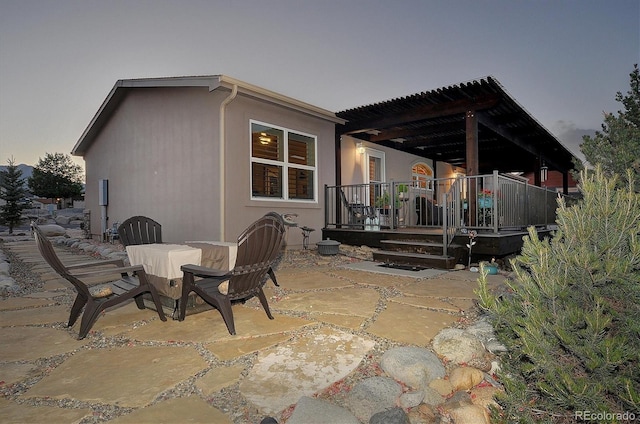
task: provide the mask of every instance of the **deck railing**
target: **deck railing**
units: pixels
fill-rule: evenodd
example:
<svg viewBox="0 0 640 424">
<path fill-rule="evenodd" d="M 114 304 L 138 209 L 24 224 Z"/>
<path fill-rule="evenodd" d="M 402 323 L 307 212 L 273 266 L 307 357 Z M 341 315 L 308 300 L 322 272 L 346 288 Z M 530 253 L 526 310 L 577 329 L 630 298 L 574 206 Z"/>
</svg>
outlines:
<svg viewBox="0 0 640 424">
<path fill-rule="evenodd" d="M 541 226 L 555 223 L 558 192 L 528 184 L 527 180 L 519 177 L 499 174 L 496 170 L 493 174 L 422 181 L 396 181 L 381 183 L 335 186 L 325 186 L 325 227 L 375 231 L 383 229 L 410 228 L 441 228 L 447 233 L 463 228 L 495 232 L 520 229 L 530 226 Z"/>
</svg>

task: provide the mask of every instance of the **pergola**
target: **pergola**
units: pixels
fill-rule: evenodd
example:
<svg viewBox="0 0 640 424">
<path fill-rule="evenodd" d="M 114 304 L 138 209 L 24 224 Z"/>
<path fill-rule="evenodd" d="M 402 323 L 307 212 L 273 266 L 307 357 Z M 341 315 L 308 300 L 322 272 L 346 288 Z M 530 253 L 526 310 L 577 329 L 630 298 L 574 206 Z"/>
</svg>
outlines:
<svg viewBox="0 0 640 424">
<path fill-rule="evenodd" d="M 345 125 L 336 125 L 336 184 L 341 185 L 340 162 L 340 136 L 347 135 L 366 141 L 464 168 L 467 176 L 486 174 L 496 170 L 503 172 L 534 172 L 535 184 L 540 186 L 540 171 L 543 167 L 561 172 L 563 176 L 563 191 L 568 192 L 569 171 L 574 168 L 572 154 L 561 142 L 515 101 L 494 77 L 482 79 L 346 110 L 336 113 L 338 117 L 346 120 Z"/>
</svg>

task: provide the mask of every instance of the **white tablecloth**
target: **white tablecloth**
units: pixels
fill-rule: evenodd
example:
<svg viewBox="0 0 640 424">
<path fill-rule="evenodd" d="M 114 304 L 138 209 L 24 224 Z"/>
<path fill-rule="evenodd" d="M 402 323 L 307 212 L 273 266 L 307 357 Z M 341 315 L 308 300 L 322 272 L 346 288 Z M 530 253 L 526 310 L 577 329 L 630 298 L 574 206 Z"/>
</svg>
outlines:
<svg viewBox="0 0 640 424">
<path fill-rule="evenodd" d="M 172 244 L 145 244 L 143 245 L 131 245 L 126 247 L 126 249 L 131 265 L 143 265 L 146 273 L 149 274 L 170 279 L 182 278 L 181 266 L 187 264 L 201 265 L 202 250 L 184 245 Z"/>
<path fill-rule="evenodd" d="M 126 249 L 131 265 L 143 265 L 150 281 L 158 290 L 161 294 L 174 299 L 180 299 L 183 273 L 180 268 L 186 264 L 200 265 L 227 271 L 234 268 L 237 256 L 237 243 L 212 241 L 197 241 L 186 244 L 148 244 L 127 246 Z"/>
</svg>

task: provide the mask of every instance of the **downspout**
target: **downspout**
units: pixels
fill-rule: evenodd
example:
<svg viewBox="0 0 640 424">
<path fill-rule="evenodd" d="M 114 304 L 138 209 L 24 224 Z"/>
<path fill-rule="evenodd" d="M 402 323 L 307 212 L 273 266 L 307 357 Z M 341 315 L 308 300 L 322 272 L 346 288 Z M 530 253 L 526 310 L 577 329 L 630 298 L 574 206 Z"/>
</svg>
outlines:
<svg viewBox="0 0 640 424">
<path fill-rule="evenodd" d="M 238 85 L 233 83 L 231 94 L 223 100 L 220 106 L 219 123 L 219 138 L 220 142 L 219 147 L 219 184 L 220 200 L 219 198 L 220 209 L 219 213 L 220 217 L 220 241 L 225 241 L 225 206 L 226 202 L 225 200 L 226 196 L 225 165 L 225 149 L 226 145 L 225 130 L 225 115 L 226 107 L 230 102 L 234 100 L 237 95 Z"/>
</svg>

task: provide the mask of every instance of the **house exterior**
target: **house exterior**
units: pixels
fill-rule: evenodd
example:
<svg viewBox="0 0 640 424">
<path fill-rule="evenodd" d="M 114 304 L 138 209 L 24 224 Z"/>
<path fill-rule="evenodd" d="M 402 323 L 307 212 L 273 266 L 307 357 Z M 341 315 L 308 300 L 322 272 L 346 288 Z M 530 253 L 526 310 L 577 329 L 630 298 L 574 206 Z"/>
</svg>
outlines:
<svg viewBox="0 0 640 424">
<path fill-rule="evenodd" d="M 208 240 L 234 241 L 243 229 L 268 211 L 297 215 L 297 224 L 315 229 L 308 240 L 312 245 L 325 237 L 348 243 L 376 245 L 400 231 L 419 231 L 439 226 L 448 243 L 463 229 L 489 230 L 495 234 L 553 222 L 555 195 L 526 188 L 514 175 L 531 175 L 533 185 L 540 187 L 542 169 L 558 179 L 556 187 L 568 194 L 569 172 L 573 167 L 573 155 L 508 94 L 497 80 L 491 77 L 335 113 L 224 75 L 118 80 L 71 152 L 84 158 L 86 166 L 86 207 L 90 212 L 90 234 L 97 239 L 119 222 L 136 215 L 145 215 L 161 223 L 165 242 Z M 393 199 L 409 187 L 402 205 L 389 212 L 377 208 L 379 197 L 388 191 Z M 374 226 L 368 226 L 364 217 L 353 218 L 349 213 L 376 207 L 378 211 Z M 303 246 L 303 232 L 292 226 L 287 235 L 287 244 L 294 248 Z M 489 209 L 476 200 L 487 191 L 503 197 Z M 511 237 L 521 241 L 521 234 Z"/>
<path fill-rule="evenodd" d="M 115 224 L 135 215 L 148 216 L 162 224 L 164 242 L 180 242 L 198 240 L 234 241 L 249 224 L 269 211 L 296 214 L 299 225 L 320 229 L 324 219 L 322 186 L 335 183 L 335 124 L 345 123 L 332 112 L 223 75 L 210 76 L 121 80 L 117 82 L 72 150 L 72 155 L 84 157 L 86 170 L 86 208 L 90 210 L 91 234 L 97 239 Z M 287 242 L 293 247 L 302 245 L 302 232 L 293 227 L 288 230 Z M 311 233 L 311 243 L 321 240 L 321 231 Z"/>
</svg>

